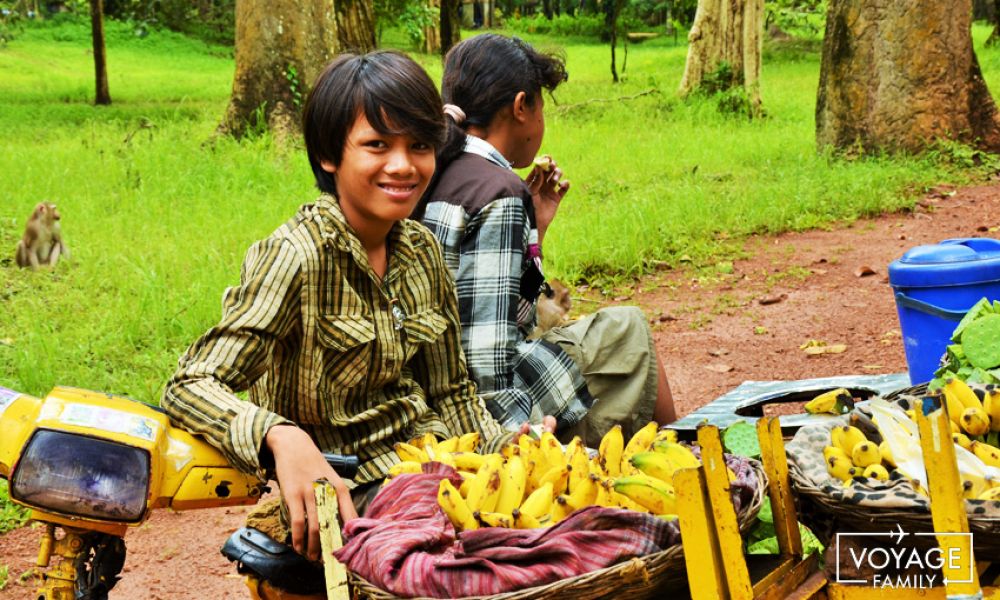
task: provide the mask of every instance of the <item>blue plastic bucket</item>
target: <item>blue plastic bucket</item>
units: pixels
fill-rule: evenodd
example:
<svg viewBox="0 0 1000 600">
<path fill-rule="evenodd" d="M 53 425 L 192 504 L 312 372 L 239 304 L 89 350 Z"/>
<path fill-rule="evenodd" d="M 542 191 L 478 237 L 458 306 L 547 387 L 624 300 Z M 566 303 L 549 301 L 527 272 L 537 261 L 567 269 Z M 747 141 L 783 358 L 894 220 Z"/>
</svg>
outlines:
<svg viewBox="0 0 1000 600">
<path fill-rule="evenodd" d="M 983 297 L 993 300 L 1000 299 L 1000 240 L 985 238 L 948 239 L 936 245 L 916 246 L 889 265 L 889 281 L 894 291 L 911 383 L 917 384 L 929 381 L 938 367 L 955 328 L 967 311 Z"/>
</svg>

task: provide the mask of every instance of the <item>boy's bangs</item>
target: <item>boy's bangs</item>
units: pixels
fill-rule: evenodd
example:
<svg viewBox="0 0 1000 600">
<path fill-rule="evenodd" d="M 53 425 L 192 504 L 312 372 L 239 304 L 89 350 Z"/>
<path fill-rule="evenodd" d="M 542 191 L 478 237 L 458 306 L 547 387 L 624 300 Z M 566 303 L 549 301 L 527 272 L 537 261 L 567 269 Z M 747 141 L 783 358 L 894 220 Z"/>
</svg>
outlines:
<svg viewBox="0 0 1000 600">
<path fill-rule="evenodd" d="M 370 125 L 377 131 L 385 135 L 407 135 L 436 149 L 442 144 L 445 131 L 442 111 L 440 122 L 430 118 L 421 107 L 401 107 L 374 94 L 358 90 L 358 104 Z"/>
</svg>

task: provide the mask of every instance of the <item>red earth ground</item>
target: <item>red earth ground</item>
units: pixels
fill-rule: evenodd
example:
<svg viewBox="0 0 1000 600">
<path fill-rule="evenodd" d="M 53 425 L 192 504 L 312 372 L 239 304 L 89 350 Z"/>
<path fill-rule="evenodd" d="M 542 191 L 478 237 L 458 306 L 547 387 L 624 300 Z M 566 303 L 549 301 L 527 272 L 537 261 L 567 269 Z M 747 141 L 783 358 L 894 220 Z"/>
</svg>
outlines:
<svg viewBox="0 0 1000 600">
<path fill-rule="evenodd" d="M 745 243 L 748 258 L 734 262 L 732 272 L 705 277 L 685 270 L 668 271 L 644 280 L 633 290 L 621 293 L 614 301 L 640 304 L 651 318 L 656 344 L 666 365 L 679 416 L 687 414 L 747 380 L 791 380 L 838 375 L 895 373 L 907 370 L 894 302 L 887 276 L 887 265 L 911 247 L 956 237 L 994 236 L 1000 221 L 1000 186 L 969 187 L 953 193 L 944 185 L 922 199 L 913 212 L 863 220 L 833 230 L 754 237 Z M 148 522 L 127 534 L 128 556 L 122 579 L 110 596 L 119 600 L 187 600 L 247 598 L 242 581 L 218 550 L 225 538 L 242 523 L 246 508 L 183 512 L 157 511 Z M 37 551 L 38 531 L 27 526 L 0 537 L 0 567 L 9 566 L 9 583 L 0 593 L 0 600 L 32 598 L 31 580 L 21 584 L 21 576 L 31 570 Z M 811 340 L 847 345 L 846 352 L 810 357 L 799 347 Z M 592 303 L 578 299 L 576 307 L 586 310 Z"/>
</svg>

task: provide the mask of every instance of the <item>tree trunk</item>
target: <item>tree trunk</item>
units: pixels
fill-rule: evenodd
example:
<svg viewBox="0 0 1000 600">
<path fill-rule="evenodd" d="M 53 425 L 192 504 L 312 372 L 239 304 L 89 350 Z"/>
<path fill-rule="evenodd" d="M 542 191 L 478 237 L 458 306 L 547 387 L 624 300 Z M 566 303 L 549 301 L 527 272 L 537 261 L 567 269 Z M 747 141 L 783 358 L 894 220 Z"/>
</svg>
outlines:
<svg viewBox="0 0 1000 600">
<path fill-rule="evenodd" d="M 550 20 L 553 18 L 552 1 L 554 0 L 542 0 L 543 13 L 546 19 Z"/>
<path fill-rule="evenodd" d="M 440 18 L 437 22 L 423 28 L 424 36 L 422 50 L 424 53 L 431 54 L 440 52 L 441 41 L 440 30 Z M 440 15 L 441 7 L 441 0 L 427 0 L 427 4 L 431 10 L 436 9 Z"/>
<path fill-rule="evenodd" d="M 95 68 L 95 78 L 96 86 L 95 105 L 111 105 L 111 100 L 109 90 L 107 72 L 104 29 L 103 22 L 103 0 L 90 0 L 93 51 Z"/>
<path fill-rule="evenodd" d="M 936 138 L 953 139 L 992 151 L 1000 151 L 1000 121 L 995 104 L 985 84 L 973 48 L 971 33 L 971 0 L 944 2 L 937 0 L 832 0 L 828 9 L 816 113 L 817 143 L 820 148 L 832 146 L 838 149 L 862 148 L 867 151 L 921 151 Z"/>
<path fill-rule="evenodd" d="M 376 46 L 373 0 L 333 0 L 336 16 L 336 27 L 340 51 L 348 51 L 358 53 L 362 53 L 374 50 Z M 326 4 L 331 0 L 327 0 L 319 4 Z"/>
<path fill-rule="evenodd" d="M 762 33 L 764 14 L 764 0 L 699 0 L 693 24 L 688 36 L 689 47 L 685 69 L 680 88 L 681 93 L 686 95 L 700 88 L 710 75 L 717 74 L 728 67 L 731 78 L 723 87 L 744 87 L 751 113 L 755 115 L 760 113 L 761 105 L 759 82 L 761 63 Z"/>
<path fill-rule="evenodd" d="M 461 0 L 441 0 L 440 5 L 439 27 L 440 33 L 440 51 L 442 56 L 445 56 L 450 49 L 460 41 L 460 23 L 458 13 L 458 8 Z"/>
<path fill-rule="evenodd" d="M 374 46 L 374 27 L 370 2 L 335 0 L 236 0 L 235 53 L 236 66 L 230 103 L 218 131 L 241 138 L 249 130 L 271 129 L 280 135 L 297 131 L 303 103 L 311 85 L 325 66 L 341 49 L 354 48 L 365 50 Z"/>
</svg>

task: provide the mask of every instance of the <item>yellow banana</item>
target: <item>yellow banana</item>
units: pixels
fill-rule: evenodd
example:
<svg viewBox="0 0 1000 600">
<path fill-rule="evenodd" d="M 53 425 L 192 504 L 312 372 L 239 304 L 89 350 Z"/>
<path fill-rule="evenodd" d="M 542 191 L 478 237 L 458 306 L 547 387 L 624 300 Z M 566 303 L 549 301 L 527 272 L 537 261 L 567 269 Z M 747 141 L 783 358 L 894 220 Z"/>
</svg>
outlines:
<svg viewBox="0 0 1000 600">
<path fill-rule="evenodd" d="M 452 467 L 457 469 L 457 466 L 454 460 L 452 453 L 446 452 L 439 452 L 434 459 L 438 462 Z"/>
<path fill-rule="evenodd" d="M 434 449 L 439 461 L 441 453 L 450 453 L 457 452 L 460 438 L 458 437 L 451 437 L 437 444 Z"/>
<path fill-rule="evenodd" d="M 972 441 L 970 450 L 988 466 L 996 467 L 1000 467 L 1000 450 L 982 442 Z"/>
<path fill-rule="evenodd" d="M 569 502 L 568 498 L 565 494 L 560 494 L 553 500 L 551 516 L 552 523 L 557 523 L 564 519 L 575 510 L 574 509 Z"/>
<path fill-rule="evenodd" d="M 641 505 L 625 495 L 615 491 L 614 484 L 616 480 L 607 479 L 601 484 L 606 487 L 611 506 L 643 513 L 650 513 L 649 509 Z"/>
<path fill-rule="evenodd" d="M 402 462 L 410 461 L 423 463 L 428 461 L 428 455 L 420 448 L 408 443 L 403 442 L 399 442 L 393 445 L 396 452 Z"/>
<path fill-rule="evenodd" d="M 551 484 L 548 483 L 541 486 L 525 499 L 519 508 L 520 512 L 526 514 L 535 518 L 540 519 L 546 515 L 550 514 L 553 497 L 553 489 Z"/>
<path fill-rule="evenodd" d="M 571 488 L 568 496 L 568 500 L 571 506 L 575 509 L 580 509 L 595 503 L 598 493 L 598 487 L 599 477 L 588 472 L 586 479 L 578 483 L 575 487 Z"/>
<path fill-rule="evenodd" d="M 462 452 L 475 452 L 479 445 L 481 438 L 481 434 L 478 432 L 472 432 L 461 435 L 458 439 L 457 451 Z"/>
<path fill-rule="evenodd" d="M 843 459 L 847 460 L 851 460 L 850 456 L 845 453 L 840 447 L 831 445 L 823 448 L 824 459 L 828 459 L 832 456 L 837 456 Z"/>
<path fill-rule="evenodd" d="M 642 474 L 619 478 L 614 482 L 614 490 L 618 493 L 626 496 L 654 514 L 676 513 L 676 495 L 672 486 L 660 480 Z"/>
<path fill-rule="evenodd" d="M 538 442 L 525 433 L 518 437 L 518 445 L 520 449 L 520 455 L 526 464 L 531 461 L 536 460 L 536 455 L 539 449 Z"/>
<path fill-rule="evenodd" d="M 837 457 L 832 457 L 827 460 L 827 469 L 830 475 L 841 480 L 847 480 L 859 475 L 862 471 L 851 465 L 851 461 L 845 461 Z"/>
<path fill-rule="evenodd" d="M 978 408 L 982 409 L 983 405 L 976 394 L 968 384 L 955 376 L 946 381 L 943 390 L 946 395 L 953 394 L 966 409 L 971 408 Z"/>
<path fill-rule="evenodd" d="M 991 427 L 991 431 L 1000 431 L 1000 391 L 992 385 L 987 386 L 986 396 L 984 398 L 984 408 L 990 417 Z"/>
<path fill-rule="evenodd" d="M 450 454 L 458 470 L 476 471 L 484 465 L 486 461 L 486 456 L 471 452 L 457 452 Z"/>
<path fill-rule="evenodd" d="M 866 441 L 856 444 L 852 453 L 852 462 L 855 466 L 863 468 L 881 463 L 882 459 L 878 446 L 874 443 L 869 441 Z"/>
<path fill-rule="evenodd" d="M 514 519 L 514 527 L 520 529 L 534 529 L 544 527 L 537 518 L 531 515 L 524 513 L 518 509 L 515 509 L 512 515 Z"/>
<path fill-rule="evenodd" d="M 546 431 L 542 433 L 539 441 L 540 453 L 543 457 L 546 465 L 546 471 L 554 467 L 565 464 L 565 457 L 561 445 L 551 432 Z"/>
<path fill-rule="evenodd" d="M 482 468 L 477 472 L 476 479 L 471 488 L 466 500 L 470 509 L 474 511 L 491 512 L 495 509 L 500 494 L 501 482 L 500 472 L 503 464 L 502 459 L 498 454 L 491 454 Z"/>
<path fill-rule="evenodd" d="M 844 388 L 839 388 L 820 394 L 805 404 L 804 408 L 807 413 L 814 414 L 827 414 L 840 415 L 850 411 L 854 406 L 853 398 L 848 390 Z"/>
<path fill-rule="evenodd" d="M 857 444 L 868 441 L 867 439 L 861 430 L 853 426 L 842 426 L 843 432 L 843 436 L 841 439 L 842 444 L 841 447 L 848 455 L 853 457 L 853 449 Z"/>
<path fill-rule="evenodd" d="M 962 433 L 952 433 L 952 438 L 954 443 L 959 446 L 966 450 L 971 450 L 972 440 L 966 435 Z"/>
<path fill-rule="evenodd" d="M 624 443 L 621 425 L 614 425 L 603 437 L 599 446 L 598 453 L 600 464 L 605 474 L 610 477 L 617 477 L 621 472 L 621 460 L 624 448 Z"/>
<path fill-rule="evenodd" d="M 636 432 L 625 446 L 622 454 L 621 467 L 622 472 L 631 471 L 635 470 L 630 461 L 631 457 L 639 452 L 646 451 L 651 448 L 659 426 L 656 422 L 651 421 Z"/>
<path fill-rule="evenodd" d="M 889 473 L 886 468 L 879 464 L 871 464 L 865 468 L 863 475 L 864 477 L 876 479 L 880 481 L 887 481 L 889 478 Z"/>
<path fill-rule="evenodd" d="M 942 389 L 942 394 L 944 398 L 944 402 L 942 403 L 945 407 L 949 418 L 954 424 L 959 424 L 960 418 L 966 407 L 958 398 L 955 392 L 955 388 L 951 388 L 951 391 L 946 391 Z"/>
<path fill-rule="evenodd" d="M 654 444 L 652 450 L 657 453 L 665 455 L 678 469 L 691 468 L 699 468 L 700 462 L 688 447 L 679 443 L 661 443 L 659 442 Z"/>
<path fill-rule="evenodd" d="M 843 435 L 844 434 L 843 427 L 839 425 L 832 428 L 830 433 L 831 441 L 831 445 L 841 450 L 845 455 L 850 456 L 850 450 L 844 450 Z"/>
<path fill-rule="evenodd" d="M 631 462 L 638 470 L 647 475 L 654 477 L 672 485 L 672 479 L 675 472 L 682 467 L 665 453 L 655 452 L 640 452 L 632 457 Z"/>
<path fill-rule="evenodd" d="M 993 487 L 982 492 L 977 498 L 981 500 L 985 500 L 997 502 L 1000 502 L 1000 487 Z"/>
<path fill-rule="evenodd" d="M 981 406 L 977 407 L 966 408 L 961 415 L 960 425 L 969 435 L 976 436 L 984 435 L 990 431 L 990 420 L 988 414 Z"/>
<path fill-rule="evenodd" d="M 474 512 L 474 516 L 480 524 L 486 527 L 491 527 L 512 528 L 514 524 L 514 517 L 510 514 L 506 514 L 498 512 L 480 512 Z"/>
<path fill-rule="evenodd" d="M 477 529 L 478 525 L 471 511 L 466 503 L 459 493 L 447 479 L 442 479 L 439 486 L 438 499 L 439 504 L 454 526 L 459 530 L 464 530 Z"/>
<path fill-rule="evenodd" d="M 676 430 L 663 428 L 658 430 L 653 440 L 653 444 L 658 442 L 671 443 L 678 443 L 678 434 Z"/>
<path fill-rule="evenodd" d="M 521 449 L 515 444 L 507 444 L 500 449 L 499 453 L 502 458 L 506 460 L 517 454 L 519 455 Z"/>
<path fill-rule="evenodd" d="M 547 483 L 551 483 L 553 487 L 553 494 L 560 494 L 566 492 L 568 485 L 569 478 L 572 468 L 568 463 L 561 466 L 557 466 L 552 468 L 541 477 L 540 484 L 543 485 Z"/>
<path fill-rule="evenodd" d="M 570 490 L 576 487 L 579 483 L 588 478 L 589 474 L 589 458 L 586 447 L 580 438 L 577 436 L 566 446 L 566 459 L 571 468 L 568 485 Z"/>
<path fill-rule="evenodd" d="M 603 480 L 598 477 L 596 484 L 597 493 L 593 503 L 594 505 L 608 507 L 616 506 L 612 499 L 608 489 L 609 486 L 605 484 Z"/>
<path fill-rule="evenodd" d="M 499 497 L 494 510 L 499 513 L 512 513 L 513 509 L 520 506 L 524 497 L 527 480 L 527 473 L 526 468 L 520 456 L 512 456 L 507 462 L 502 471 L 502 484 Z"/>
<path fill-rule="evenodd" d="M 390 478 L 402 474 L 422 473 L 422 464 L 415 461 L 403 461 L 395 465 L 388 470 L 387 474 Z"/>
<path fill-rule="evenodd" d="M 961 479 L 963 488 L 963 497 L 967 499 L 975 499 L 990 488 L 990 486 L 987 480 L 981 477 L 973 477 L 966 475 L 961 475 Z"/>
</svg>

